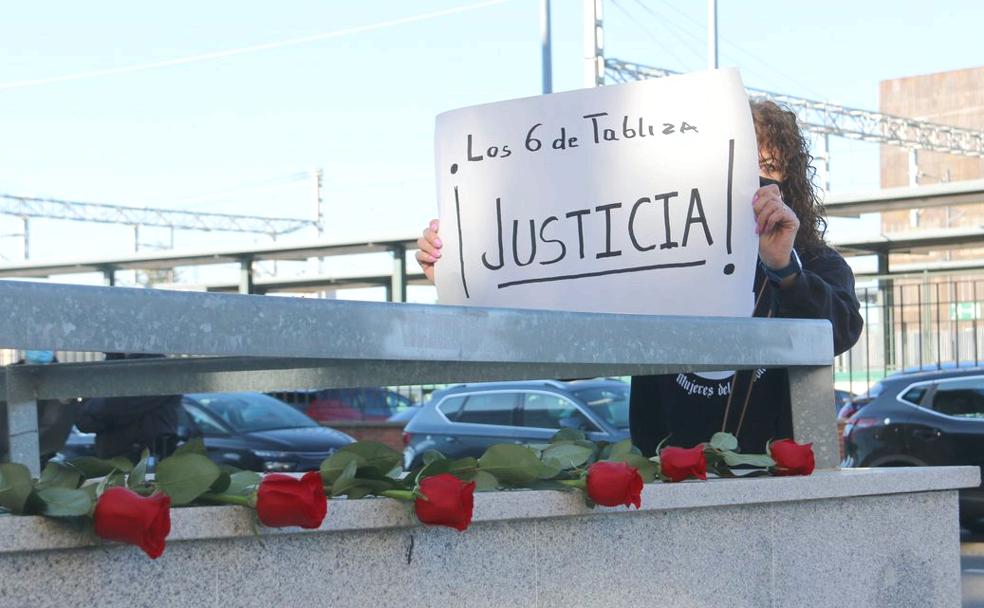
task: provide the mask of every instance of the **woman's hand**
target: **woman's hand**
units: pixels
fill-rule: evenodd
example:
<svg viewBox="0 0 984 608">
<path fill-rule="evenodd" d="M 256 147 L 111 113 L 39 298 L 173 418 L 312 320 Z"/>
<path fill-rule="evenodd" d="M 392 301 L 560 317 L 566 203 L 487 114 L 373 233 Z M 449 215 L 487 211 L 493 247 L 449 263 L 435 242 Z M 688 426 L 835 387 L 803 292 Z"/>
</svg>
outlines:
<svg viewBox="0 0 984 608">
<path fill-rule="evenodd" d="M 792 250 L 800 223 L 794 211 L 783 203 L 779 187 L 775 185 L 769 185 L 758 189 L 753 199 L 753 205 L 756 221 L 756 232 L 759 236 L 759 259 L 769 268 L 778 270 L 785 267 L 790 263 Z"/>
<path fill-rule="evenodd" d="M 439 220 L 433 219 L 420 237 L 417 242 L 419 250 L 416 253 L 416 260 L 421 267 L 426 277 L 433 283 L 434 281 L 434 264 L 440 259 L 441 255 L 442 242 L 438 236 Z"/>
</svg>

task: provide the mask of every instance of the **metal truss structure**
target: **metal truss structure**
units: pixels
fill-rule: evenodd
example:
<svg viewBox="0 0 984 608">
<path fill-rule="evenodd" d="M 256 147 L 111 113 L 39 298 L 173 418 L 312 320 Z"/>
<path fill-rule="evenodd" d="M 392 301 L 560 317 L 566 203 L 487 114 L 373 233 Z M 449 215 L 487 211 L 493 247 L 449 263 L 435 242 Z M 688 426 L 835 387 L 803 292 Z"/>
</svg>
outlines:
<svg viewBox="0 0 984 608">
<path fill-rule="evenodd" d="M 135 207 L 97 203 L 89 203 L 2 194 L 0 198 L 0 214 L 25 218 L 41 218 L 150 227 L 160 227 L 185 230 L 254 233 L 276 236 L 295 232 L 304 228 L 317 226 L 316 220 L 281 218 L 168 209 Z"/>
<path fill-rule="evenodd" d="M 984 157 L 984 131 L 961 128 L 859 109 L 752 88 L 746 88 L 752 99 L 769 99 L 787 106 L 795 112 L 800 123 L 806 130 L 816 133 L 897 146 L 911 150 L 923 150 L 967 156 Z M 675 75 L 679 72 L 612 59 L 605 59 L 605 75 L 616 83 Z"/>
</svg>

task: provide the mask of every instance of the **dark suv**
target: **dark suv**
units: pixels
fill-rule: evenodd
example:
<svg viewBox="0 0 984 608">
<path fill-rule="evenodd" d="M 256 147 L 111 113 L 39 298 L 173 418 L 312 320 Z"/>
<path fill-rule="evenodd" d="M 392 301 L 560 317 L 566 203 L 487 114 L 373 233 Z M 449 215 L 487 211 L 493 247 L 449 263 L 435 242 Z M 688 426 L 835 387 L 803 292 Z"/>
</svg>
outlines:
<svg viewBox="0 0 984 608">
<path fill-rule="evenodd" d="M 902 466 L 984 465 L 984 367 L 958 368 L 892 375 L 875 384 L 862 399 L 870 399 L 847 422 L 844 431 L 845 458 L 842 467 Z M 984 530 L 980 520 L 984 515 L 984 489 L 960 490 L 960 507 L 961 523 L 972 530 Z"/>
<path fill-rule="evenodd" d="M 460 385 L 436 391 L 406 426 L 404 434 L 404 464 L 408 469 L 419 464 L 423 452 L 434 449 L 452 458 L 482 455 L 486 448 L 496 443 L 545 443 L 561 428 L 581 429 L 591 440 L 615 442 L 628 438 L 629 385 L 621 381 L 600 379 L 567 382 L 551 381 L 502 382 Z"/>
</svg>

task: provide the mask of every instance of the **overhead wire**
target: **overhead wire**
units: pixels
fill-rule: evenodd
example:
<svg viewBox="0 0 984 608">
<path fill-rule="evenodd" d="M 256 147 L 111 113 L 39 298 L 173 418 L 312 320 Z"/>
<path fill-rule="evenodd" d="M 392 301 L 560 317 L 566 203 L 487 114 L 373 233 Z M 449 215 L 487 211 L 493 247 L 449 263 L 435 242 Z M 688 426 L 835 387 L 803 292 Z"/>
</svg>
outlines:
<svg viewBox="0 0 984 608">
<path fill-rule="evenodd" d="M 705 40 L 689 31 L 681 28 L 667 27 L 670 32 L 685 48 L 696 56 L 702 64 L 707 59 L 704 50 Z M 651 7 L 646 5 L 640 0 L 633 1 L 653 17 L 659 23 L 669 23 L 670 21 L 662 13 L 658 13 Z M 684 40 L 681 34 L 685 35 L 695 42 L 696 50 L 689 41 Z"/>
<path fill-rule="evenodd" d="M 651 39 L 660 49 L 678 62 L 683 69 L 690 70 L 689 64 L 678 56 L 663 43 L 658 36 L 654 33 L 624 7 L 623 7 L 618 0 L 612 0 L 613 5 L 624 14 L 629 21 Z"/>
<path fill-rule="evenodd" d="M 513 0 L 486 0 L 481 2 L 363 25 L 273 42 L 195 54 L 166 60 L 108 68 L 99 69 L 65 75 L 0 83 L 0 91 L 124 74 L 228 58 L 235 56 L 300 45 L 417 22 L 503 4 Z"/>
<path fill-rule="evenodd" d="M 788 74 L 752 53 L 746 50 L 736 43 L 723 36 L 719 35 L 719 39 L 728 46 L 776 74 L 803 88 L 807 92 L 822 99 L 827 99 L 827 96 L 813 89 L 793 76 Z M 700 22 L 687 13 L 666 0 L 655 0 L 660 4 L 670 9 L 701 30 L 705 28 L 706 24 Z M 700 37 L 686 30 L 681 30 L 690 35 L 698 38 Z M 642 4 L 642 0 L 634 0 L 648 10 L 647 6 Z M 760 73 L 755 70 L 749 71 Z M 651 10 L 650 13 L 655 15 Z"/>
</svg>

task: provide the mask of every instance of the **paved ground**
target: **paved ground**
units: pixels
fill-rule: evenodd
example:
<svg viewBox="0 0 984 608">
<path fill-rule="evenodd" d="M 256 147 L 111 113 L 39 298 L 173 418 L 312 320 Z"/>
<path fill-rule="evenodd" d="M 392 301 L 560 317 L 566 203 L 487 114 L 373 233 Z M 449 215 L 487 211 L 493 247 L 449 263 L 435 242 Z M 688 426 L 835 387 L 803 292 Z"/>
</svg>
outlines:
<svg viewBox="0 0 984 608">
<path fill-rule="evenodd" d="M 973 534 L 963 531 L 961 539 L 961 556 L 963 608 L 984 608 L 984 535 Z"/>
</svg>

